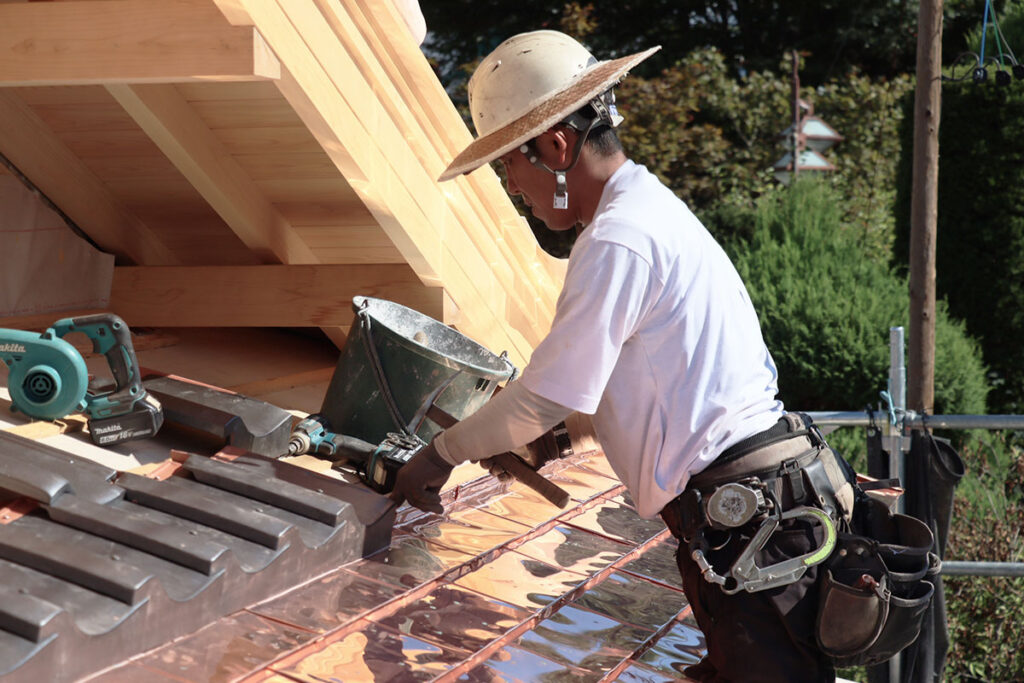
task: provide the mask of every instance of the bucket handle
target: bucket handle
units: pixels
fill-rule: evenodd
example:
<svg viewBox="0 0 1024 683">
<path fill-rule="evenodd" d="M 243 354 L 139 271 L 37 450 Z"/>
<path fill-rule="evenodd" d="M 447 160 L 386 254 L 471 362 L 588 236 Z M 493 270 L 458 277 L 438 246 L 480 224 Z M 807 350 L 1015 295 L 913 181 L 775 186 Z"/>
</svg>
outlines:
<svg viewBox="0 0 1024 683">
<path fill-rule="evenodd" d="M 391 391 L 375 346 L 372 339 L 371 320 L 368 312 L 369 300 L 364 300 L 357 311 L 364 331 L 363 340 L 367 354 L 370 359 L 376 383 L 380 390 L 386 406 L 393 422 L 404 435 L 412 436 L 425 418 L 430 407 L 440 395 L 461 373 L 461 368 L 439 387 L 427 396 L 410 423 L 406 424 Z"/>
</svg>

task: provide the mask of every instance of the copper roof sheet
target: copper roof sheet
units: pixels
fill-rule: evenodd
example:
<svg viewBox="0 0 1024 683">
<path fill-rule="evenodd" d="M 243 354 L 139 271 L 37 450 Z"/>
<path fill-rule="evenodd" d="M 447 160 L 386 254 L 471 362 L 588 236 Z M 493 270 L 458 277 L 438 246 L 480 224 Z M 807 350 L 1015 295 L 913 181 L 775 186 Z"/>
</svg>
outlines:
<svg viewBox="0 0 1024 683">
<path fill-rule="evenodd" d="M 170 643 L 91 680 L 324 682 L 328 681 L 655 681 L 680 680 L 682 668 L 699 660 L 705 645 L 681 590 L 674 554 L 677 544 L 659 520 L 642 520 L 599 452 L 549 465 L 549 477 L 571 492 L 574 501 L 561 511 L 521 484 L 497 489 L 490 478 L 475 480 L 449 491 L 445 515 L 435 515 L 404 507 L 398 511 L 391 547 L 341 566 L 323 576 L 221 620 L 181 640 Z"/>
</svg>

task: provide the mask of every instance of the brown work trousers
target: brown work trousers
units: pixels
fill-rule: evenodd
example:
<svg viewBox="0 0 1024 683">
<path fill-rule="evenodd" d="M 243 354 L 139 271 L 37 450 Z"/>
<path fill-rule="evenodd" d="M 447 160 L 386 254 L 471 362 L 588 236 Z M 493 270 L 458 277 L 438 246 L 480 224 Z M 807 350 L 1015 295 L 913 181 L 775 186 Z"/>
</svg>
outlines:
<svg viewBox="0 0 1024 683">
<path fill-rule="evenodd" d="M 810 567 L 799 580 L 788 585 L 753 593 L 742 591 L 730 596 L 703 578 L 685 542 L 681 540 L 677 560 L 685 591 L 697 622 L 706 639 L 708 654 L 701 662 L 685 670 L 685 674 L 695 681 L 721 683 L 832 683 L 835 679 L 835 671 L 829 659 L 819 651 L 814 637 L 818 603 L 818 567 Z M 756 564 L 761 568 L 808 552 L 821 542 L 823 531 L 801 520 L 789 520 L 778 529 L 769 540 Z M 731 537 L 724 535 L 708 539 L 716 546 L 724 543 L 720 549 L 708 551 L 707 556 L 718 573 L 724 573 L 750 539 L 750 534 L 733 529 Z"/>
</svg>

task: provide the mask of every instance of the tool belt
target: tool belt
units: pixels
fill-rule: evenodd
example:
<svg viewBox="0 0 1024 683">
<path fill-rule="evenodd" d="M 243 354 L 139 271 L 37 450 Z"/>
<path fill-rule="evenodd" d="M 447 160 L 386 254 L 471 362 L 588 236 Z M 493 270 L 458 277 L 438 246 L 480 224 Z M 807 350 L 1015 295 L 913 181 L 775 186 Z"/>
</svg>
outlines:
<svg viewBox="0 0 1024 683">
<path fill-rule="evenodd" d="M 939 573 L 942 564 L 933 551 L 933 534 L 926 524 L 911 516 L 891 513 L 884 503 L 865 496 L 858 500 L 852 533 L 840 534 L 835 551 L 823 565 L 816 630 L 816 639 L 821 650 L 831 658 L 837 667 L 876 665 L 886 661 L 914 642 L 919 634 L 934 592 L 934 585 L 929 579 Z"/>
<path fill-rule="evenodd" d="M 731 483 L 739 483 L 760 491 L 767 508 L 769 500 L 777 513 L 803 505 L 821 508 L 835 521 L 841 520 L 844 529 L 853 513 L 853 490 L 841 463 L 809 420 L 798 414 L 789 413 L 772 427 L 729 448 L 710 466 L 690 479 L 686 490 L 663 508 L 661 515 L 674 535 L 688 543 L 693 539 L 697 531 L 705 527 L 724 528 L 717 520 L 725 521 L 727 526 L 738 527 L 738 517 L 733 518 L 731 526 L 723 516 L 727 510 L 735 511 L 745 506 L 741 496 L 751 500 L 749 495 L 733 488 L 734 495 L 721 494 L 715 499 L 715 494 Z M 747 521 L 760 521 L 756 515 Z"/>
<path fill-rule="evenodd" d="M 938 572 L 939 561 L 932 551 L 932 533 L 924 523 L 907 515 L 891 514 L 885 504 L 868 497 L 856 484 L 852 468 L 830 448 L 809 418 L 790 412 L 773 427 L 728 449 L 708 468 L 691 478 L 685 491 L 660 512 L 671 532 L 685 544 L 704 577 L 727 594 L 760 591 L 794 583 L 811 567 L 819 564 L 819 606 L 815 636 L 821 649 L 838 667 L 875 664 L 885 661 L 916 640 L 934 589 L 928 578 Z M 821 544 L 809 552 L 766 567 L 758 567 L 755 558 L 774 532 L 792 519 L 822 526 Z M 723 574 L 707 561 L 709 534 L 735 533 L 751 539 Z"/>
</svg>

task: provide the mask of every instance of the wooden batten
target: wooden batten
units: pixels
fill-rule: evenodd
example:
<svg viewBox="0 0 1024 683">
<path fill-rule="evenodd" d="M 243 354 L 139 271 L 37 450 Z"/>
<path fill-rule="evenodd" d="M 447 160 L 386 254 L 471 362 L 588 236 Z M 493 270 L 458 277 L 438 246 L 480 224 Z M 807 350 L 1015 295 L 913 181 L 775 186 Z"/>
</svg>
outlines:
<svg viewBox="0 0 1024 683">
<path fill-rule="evenodd" d="M 352 297 L 362 295 L 391 300 L 439 319 L 444 315 L 442 293 L 439 288 L 425 287 L 407 266 L 297 265 L 266 265 L 262 266 L 124 267 L 115 268 L 110 307 L 133 326 L 166 327 L 348 327 L 353 320 Z"/>
<path fill-rule="evenodd" d="M 145 0 L 125 0 L 118 2 L 88 0 L 80 2 L 28 3 L 0 3 L 0 86 L 64 85 L 98 83 L 170 83 L 197 80 L 250 80 L 256 78 L 277 78 L 280 67 L 256 29 L 232 26 L 205 0 L 166 0 L 156 3 Z"/>
<path fill-rule="evenodd" d="M 246 245 L 265 263 L 317 263 L 318 259 L 227 152 L 219 141 L 172 85 L 110 85 L 108 90 Z"/>
</svg>

